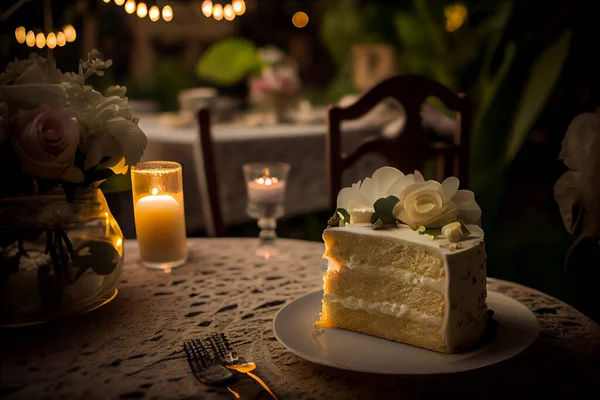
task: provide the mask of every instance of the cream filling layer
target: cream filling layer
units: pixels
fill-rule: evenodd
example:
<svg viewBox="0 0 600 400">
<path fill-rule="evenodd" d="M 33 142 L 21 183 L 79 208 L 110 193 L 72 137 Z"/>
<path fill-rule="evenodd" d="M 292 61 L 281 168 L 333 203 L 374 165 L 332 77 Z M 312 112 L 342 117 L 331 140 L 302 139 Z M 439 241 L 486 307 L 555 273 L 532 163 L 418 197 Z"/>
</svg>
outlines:
<svg viewBox="0 0 600 400">
<path fill-rule="evenodd" d="M 379 313 L 390 315 L 396 318 L 419 322 L 423 322 L 435 326 L 440 326 L 443 322 L 443 317 L 434 316 L 424 313 L 402 304 L 387 302 L 370 302 L 350 296 L 351 297 L 341 298 L 328 294 L 324 294 L 324 300 L 333 303 L 340 303 L 346 308 L 354 310 L 363 310 L 370 314 Z"/>
<path fill-rule="evenodd" d="M 395 274 L 401 274 L 403 279 L 407 282 L 417 286 L 420 286 L 441 294 L 446 294 L 446 279 L 437 279 L 429 278 L 419 274 L 414 273 L 394 267 L 388 267 L 393 270 Z M 342 265 L 336 261 L 330 260 L 328 262 L 328 271 L 333 271 L 340 272 Z M 343 265 L 343 267 L 347 268 L 351 270 L 357 268 L 357 264 L 349 262 Z M 361 268 L 370 269 L 381 269 L 381 267 L 374 267 L 374 266 L 361 263 Z"/>
</svg>

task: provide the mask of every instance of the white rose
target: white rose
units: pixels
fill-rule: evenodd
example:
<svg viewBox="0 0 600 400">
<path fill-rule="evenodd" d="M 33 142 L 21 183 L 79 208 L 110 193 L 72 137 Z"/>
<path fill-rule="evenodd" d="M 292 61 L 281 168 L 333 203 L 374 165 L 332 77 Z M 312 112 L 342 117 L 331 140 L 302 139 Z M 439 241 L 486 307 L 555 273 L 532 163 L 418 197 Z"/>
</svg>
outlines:
<svg viewBox="0 0 600 400">
<path fill-rule="evenodd" d="M 53 61 L 47 61 L 42 58 L 29 59 L 31 60 L 17 61 L 10 64 L 0 80 L 0 99 L 7 104 L 12 113 L 18 110 L 30 110 L 38 108 L 42 105 L 60 109 L 67 107 L 67 99 L 65 90 L 62 85 L 62 74 L 56 67 Z"/>
<path fill-rule="evenodd" d="M 452 222 L 442 227 L 441 232 L 450 242 L 458 242 L 462 239 L 463 235 L 462 228 L 460 222 Z"/>
<path fill-rule="evenodd" d="M 16 126 L 25 126 L 22 130 L 18 128 L 16 134 L 12 136 L 13 147 L 20 159 L 22 172 L 43 179 L 60 179 L 73 182 L 80 182 L 84 179 L 82 172 L 73 165 L 75 155 L 79 142 L 79 127 L 76 121 L 65 111 L 52 109 L 37 112 L 33 111 L 21 112 L 17 118 Z"/>
<path fill-rule="evenodd" d="M 394 209 L 394 214 L 399 220 L 415 229 L 421 226 L 432 228 L 441 227 L 451 222 L 457 221 L 459 213 L 456 205 L 446 195 L 441 184 L 435 181 L 429 181 L 425 182 L 417 182 L 410 185 L 403 189 L 399 196 L 400 201 Z"/>
<path fill-rule="evenodd" d="M 422 176 L 417 170 L 414 175 L 412 174 L 406 175 L 397 169 L 390 167 L 383 167 L 376 170 L 371 178 L 366 178 L 362 181 L 355 183 L 350 187 L 344 188 L 339 192 L 337 199 L 337 208 L 342 208 L 348 211 L 351 217 L 351 223 L 357 223 L 370 222 L 371 215 L 374 211 L 373 206 L 378 199 L 387 197 L 391 195 L 397 195 L 403 188 L 412 183 L 425 181 Z"/>
<path fill-rule="evenodd" d="M 568 232 L 572 234 L 581 228 L 581 236 L 600 236 L 600 108 L 594 113 L 583 113 L 575 117 L 569 126 L 562 143 L 562 149 L 559 156 L 569 169 L 555 182 L 554 193 L 565 226 Z M 585 210 L 580 219 L 573 211 L 580 207 Z"/>
<path fill-rule="evenodd" d="M 481 210 L 475 201 L 473 192 L 466 190 L 458 190 L 459 180 L 454 177 L 448 177 L 441 184 L 435 181 L 415 182 L 405 187 L 397 196 L 400 200 L 393 210 L 397 219 L 415 229 L 422 225 L 428 228 L 438 228 L 460 219 L 466 224 L 480 224 Z"/>
</svg>

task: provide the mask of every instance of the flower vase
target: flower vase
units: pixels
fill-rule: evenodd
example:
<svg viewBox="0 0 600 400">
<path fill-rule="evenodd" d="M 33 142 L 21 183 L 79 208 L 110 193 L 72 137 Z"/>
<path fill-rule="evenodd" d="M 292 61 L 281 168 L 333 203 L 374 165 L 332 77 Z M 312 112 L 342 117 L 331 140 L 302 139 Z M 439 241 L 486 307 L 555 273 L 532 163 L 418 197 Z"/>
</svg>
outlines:
<svg viewBox="0 0 600 400">
<path fill-rule="evenodd" d="M 107 204 L 102 192 L 95 188 L 78 189 L 69 202 L 63 190 L 55 190 L 50 194 L 0 199 L 0 299 L 0 326 L 19 326 L 40 323 L 58 318 L 89 311 L 107 303 L 115 297 L 123 263 L 123 235 Z"/>
</svg>

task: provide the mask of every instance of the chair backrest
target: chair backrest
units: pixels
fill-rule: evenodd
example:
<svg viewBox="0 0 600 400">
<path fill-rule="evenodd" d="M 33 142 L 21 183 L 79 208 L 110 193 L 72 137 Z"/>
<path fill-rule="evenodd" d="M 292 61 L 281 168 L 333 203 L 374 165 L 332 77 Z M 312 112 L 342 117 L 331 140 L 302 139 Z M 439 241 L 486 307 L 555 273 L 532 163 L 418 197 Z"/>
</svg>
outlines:
<svg viewBox="0 0 600 400">
<path fill-rule="evenodd" d="M 202 108 L 197 112 L 197 117 L 199 128 L 199 147 L 200 155 L 197 167 L 198 181 L 200 188 L 201 203 L 204 225 L 208 236 L 215 237 L 225 236 L 226 232 L 222 217 L 220 204 L 218 180 L 216 174 L 216 170 L 213 144 L 211 136 L 210 121 L 210 112 L 207 108 Z"/>
<path fill-rule="evenodd" d="M 428 157 L 437 156 L 437 175 L 436 179 L 440 180 L 451 175 L 457 176 L 461 182 L 461 188 L 468 185 L 469 142 L 471 125 L 471 101 L 464 95 L 455 93 L 438 82 L 419 76 L 404 75 L 388 78 L 375 85 L 350 106 L 346 107 L 331 106 L 328 111 L 327 122 L 326 155 L 327 171 L 329 182 L 329 202 L 331 207 L 335 209 L 338 193 L 341 189 L 343 171 L 351 166 L 366 153 L 376 152 L 384 156 L 391 165 L 407 173 L 421 168 Z M 340 126 L 342 121 L 360 118 L 382 101 L 389 97 L 396 99 L 404 107 L 406 118 L 401 134 L 392 139 L 386 139 L 379 135 L 374 135 L 363 140 L 357 148 L 349 153 L 342 153 L 341 133 Z M 456 129 L 451 143 L 430 141 L 424 131 L 421 110 L 428 97 L 436 97 L 449 109 L 456 112 Z"/>
</svg>

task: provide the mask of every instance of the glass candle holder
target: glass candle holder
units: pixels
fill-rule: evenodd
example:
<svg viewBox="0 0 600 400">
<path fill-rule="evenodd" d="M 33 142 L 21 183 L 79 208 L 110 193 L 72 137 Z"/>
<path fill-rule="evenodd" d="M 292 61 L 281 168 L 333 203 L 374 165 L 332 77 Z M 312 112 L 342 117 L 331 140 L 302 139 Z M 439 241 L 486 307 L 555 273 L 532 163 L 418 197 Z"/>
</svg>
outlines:
<svg viewBox="0 0 600 400">
<path fill-rule="evenodd" d="M 132 191 L 133 197 L 136 232 L 142 264 L 149 268 L 167 270 L 183 265 L 187 258 L 186 229 L 185 222 L 184 203 L 181 165 L 175 162 L 163 161 L 142 162 L 131 169 Z"/>
<path fill-rule="evenodd" d="M 261 246 L 272 244 L 277 237 L 276 233 L 277 219 L 284 215 L 285 186 L 290 165 L 285 163 L 248 163 L 243 165 L 243 170 L 246 182 L 247 194 L 247 213 L 250 217 L 258 219 L 258 225 L 261 230 L 259 236 L 261 242 Z"/>
</svg>

